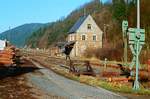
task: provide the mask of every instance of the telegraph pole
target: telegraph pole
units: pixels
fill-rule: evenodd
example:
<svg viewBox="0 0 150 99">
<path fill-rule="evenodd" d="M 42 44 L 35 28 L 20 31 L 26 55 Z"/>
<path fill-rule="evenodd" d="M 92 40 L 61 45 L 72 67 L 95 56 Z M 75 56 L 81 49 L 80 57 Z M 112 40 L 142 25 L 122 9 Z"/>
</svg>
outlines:
<svg viewBox="0 0 150 99">
<path fill-rule="evenodd" d="M 139 60 L 138 62 L 139 58 L 139 54 L 138 56 L 139 52 L 139 47 L 140 49 L 139 40 L 139 39 L 137 39 L 136 48 L 136 74 L 135 78 L 134 87 L 133 86 L 134 90 L 138 90 L 139 88 L 138 74 L 140 73 L 138 73 L 139 69 Z M 140 0 L 137 0 L 137 29 L 140 30 Z M 141 36 L 140 35 L 140 31 L 137 31 L 137 37 Z"/>
<path fill-rule="evenodd" d="M 140 0 L 137 0 L 137 28 L 140 29 Z"/>
<path fill-rule="evenodd" d="M 103 45 L 102 43 L 103 47 L 103 48 L 107 48 L 108 47 L 107 42 L 108 44 L 107 39 L 107 28 L 110 26 L 108 24 L 104 24 L 104 28 L 103 39 Z"/>
<path fill-rule="evenodd" d="M 123 33 L 127 33 L 125 32 L 128 31 L 129 39 L 128 37 L 129 41 L 129 44 L 131 51 L 133 55 L 133 58 L 131 63 L 130 66 L 132 76 L 133 76 L 132 71 L 133 73 L 133 66 L 136 66 L 135 76 L 134 87 L 133 85 L 133 90 L 139 90 L 140 86 L 139 88 L 139 80 L 138 82 L 139 78 L 138 80 L 139 70 L 139 65 L 140 65 L 139 61 L 139 57 L 142 47 L 145 43 L 145 29 L 141 29 L 140 26 L 140 0 L 137 0 L 137 27 L 135 28 L 128 28 L 128 23 L 127 21 L 123 21 L 122 26 Z"/>
<path fill-rule="evenodd" d="M 127 66 L 127 50 L 128 46 L 127 43 L 128 45 L 127 40 L 127 35 L 128 25 L 128 21 L 124 20 L 122 23 L 122 26 L 123 38 L 124 52 L 123 59 L 124 65 Z"/>
<path fill-rule="evenodd" d="M 127 56 L 128 58 L 127 53 L 127 47 L 128 49 L 127 40 L 127 33 L 126 33 L 123 38 L 124 44 L 124 62 L 125 64 L 123 65 L 127 66 Z"/>
<path fill-rule="evenodd" d="M 123 41 L 123 46 L 124 44 L 123 48 L 124 46 L 123 58 L 123 62 L 124 66 L 128 66 L 128 52 L 127 54 L 128 50 L 128 40 L 127 42 L 128 38 L 128 20 L 127 22 L 128 16 L 128 0 L 124 1 L 126 2 L 126 20 L 123 20 L 122 25 Z"/>
<path fill-rule="evenodd" d="M 128 58 L 127 59 L 128 56 L 127 51 L 128 53 L 128 48 L 127 39 L 128 41 L 127 36 L 127 31 L 123 31 L 126 33 L 123 33 L 123 37 L 124 47 L 124 55 L 123 62 L 124 60 L 124 65 L 127 66 Z M 128 0 L 126 0 L 126 20 L 128 16 Z M 127 25 L 129 24 L 127 23 L 126 23 Z"/>
</svg>

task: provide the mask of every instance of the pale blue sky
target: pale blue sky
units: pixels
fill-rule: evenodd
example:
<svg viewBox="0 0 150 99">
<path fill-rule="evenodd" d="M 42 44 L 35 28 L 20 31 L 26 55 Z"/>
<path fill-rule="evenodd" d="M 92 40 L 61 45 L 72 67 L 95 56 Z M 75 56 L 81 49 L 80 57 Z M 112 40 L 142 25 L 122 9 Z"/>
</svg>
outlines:
<svg viewBox="0 0 150 99">
<path fill-rule="evenodd" d="M 92 1 L 90 0 L 0 0 L 0 33 L 6 30 L 8 30 L 9 26 L 12 28 L 13 28 L 20 25 L 27 23 L 44 23 L 51 22 L 57 20 L 62 17 L 65 16 L 67 16 L 70 12 L 87 2 Z M 109 0 L 103 0 L 103 2 L 107 1 Z"/>
</svg>

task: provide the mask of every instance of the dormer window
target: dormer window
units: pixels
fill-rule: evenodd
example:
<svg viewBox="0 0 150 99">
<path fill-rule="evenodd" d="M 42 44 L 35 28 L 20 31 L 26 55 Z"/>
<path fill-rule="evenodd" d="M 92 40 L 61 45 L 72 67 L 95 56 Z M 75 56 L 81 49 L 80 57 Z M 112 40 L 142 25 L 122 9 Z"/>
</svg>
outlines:
<svg viewBox="0 0 150 99">
<path fill-rule="evenodd" d="M 91 29 L 91 24 L 87 24 L 87 29 Z"/>
</svg>

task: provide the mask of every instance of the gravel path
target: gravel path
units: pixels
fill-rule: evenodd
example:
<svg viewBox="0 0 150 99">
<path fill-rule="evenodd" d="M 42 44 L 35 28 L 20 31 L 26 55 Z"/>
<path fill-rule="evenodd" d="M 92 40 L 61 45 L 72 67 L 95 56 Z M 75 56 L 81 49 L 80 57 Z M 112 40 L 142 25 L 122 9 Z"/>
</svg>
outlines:
<svg viewBox="0 0 150 99">
<path fill-rule="evenodd" d="M 34 64 L 38 67 L 43 69 L 38 70 L 39 73 L 33 73 L 28 75 L 29 80 L 36 86 L 40 89 L 46 93 L 52 95 L 50 96 L 58 97 L 56 98 L 58 99 L 126 99 L 125 97 L 118 95 L 114 93 L 101 88 L 97 88 L 80 83 L 66 78 L 59 75 L 50 70 L 45 68 L 38 64 L 34 62 Z M 53 99 L 57 99 L 55 98 L 53 98 Z M 49 99 L 51 98 L 46 98 Z M 43 99 L 45 99 L 44 97 Z"/>
</svg>

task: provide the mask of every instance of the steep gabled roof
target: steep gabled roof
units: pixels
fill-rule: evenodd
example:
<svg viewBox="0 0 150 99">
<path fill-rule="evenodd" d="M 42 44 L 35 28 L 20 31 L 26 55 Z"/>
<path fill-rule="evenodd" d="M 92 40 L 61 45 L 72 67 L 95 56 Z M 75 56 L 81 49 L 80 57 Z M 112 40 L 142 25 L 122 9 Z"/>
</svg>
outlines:
<svg viewBox="0 0 150 99">
<path fill-rule="evenodd" d="M 73 33 L 77 31 L 85 20 L 88 16 L 88 15 L 84 16 L 83 16 L 78 19 L 78 20 L 69 31 L 69 33 Z"/>
</svg>

